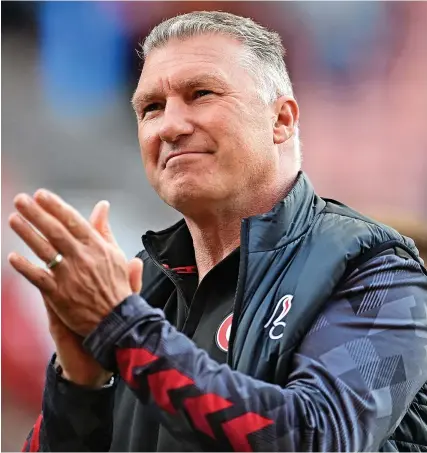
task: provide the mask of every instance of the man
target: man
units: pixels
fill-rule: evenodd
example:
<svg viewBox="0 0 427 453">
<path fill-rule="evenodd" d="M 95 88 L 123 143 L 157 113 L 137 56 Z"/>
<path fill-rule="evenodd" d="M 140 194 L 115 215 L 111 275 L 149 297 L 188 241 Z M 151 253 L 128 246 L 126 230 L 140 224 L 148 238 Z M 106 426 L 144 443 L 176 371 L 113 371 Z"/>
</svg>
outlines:
<svg viewBox="0 0 427 453">
<path fill-rule="evenodd" d="M 247 19 L 220 12 L 201 12 L 173 18 L 156 27 L 144 43 L 145 64 L 133 99 L 144 166 L 151 184 L 163 200 L 183 214 L 184 220 L 165 231 L 143 235 L 144 251 L 138 255 L 144 263 L 141 297 L 141 260 L 126 261 L 107 226 L 108 204 L 100 202 L 89 223 L 57 196 L 45 190 L 15 197 L 17 212 L 9 219 L 13 229 L 47 265 L 48 271 L 38 268 L 15 253 L 9 257 L 12 266 L 42 291 L 58 353 L 48 366 L 42 413 L 27 440 L 25 451 L 366 451 L 406 449 L 418 450 L 426 444 L 425 407 L 427 371 L 427 277 L 413 242 L 392 229 L 369 220 L 337 202 L 319 198 L 300 168 L 297 107 L 283 60 L 283 50 L 279 37 Z"/>
</svg>

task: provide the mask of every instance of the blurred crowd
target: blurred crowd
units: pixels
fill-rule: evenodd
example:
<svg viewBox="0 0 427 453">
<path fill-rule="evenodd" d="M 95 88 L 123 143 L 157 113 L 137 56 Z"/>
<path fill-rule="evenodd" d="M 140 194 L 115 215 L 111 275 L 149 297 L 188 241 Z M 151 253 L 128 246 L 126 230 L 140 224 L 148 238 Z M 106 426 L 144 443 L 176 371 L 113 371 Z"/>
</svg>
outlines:
<svg viewBox="0 0 427 453">
<path fill-rule="evenodd" d="M 40 295 L 10 269 L 6 257 L 11 250 L 17 250 L 34 260 L 33 255 L 16 239 L 7 226 L 7 216 L 13 210 L 12 198 L 19 191 L 31 192 L 41 186 L 53 189 L 87 216 L 98 199 L 108 199 L 111 204 L 112 226 L 121 247 L 130 258 L 141 249 L 140 236 L 148 229 L 163 228 L 178 219 L 178 215 L 158 199 L 146 180 L 140 161 L 135 119 L 129 101 L 138 79 L 141 63 L 137 55 L 138 44 L 156 23 L 173 15 L 198 9 L 227 11 L 251 17 L 279 32 L 287 49 L 286 59 L 301 112 L 301 132 L 305 169 L 321 196 L 337 199 L 414 237 L 427 259 L 427 63 L 427 3 L 418 2 L 27 2 L 2 2 L 2 330 L 2 451 L 15 451 L 19 449 L 39 410 L 46 363 L 53 350 Z"/>
</svg>

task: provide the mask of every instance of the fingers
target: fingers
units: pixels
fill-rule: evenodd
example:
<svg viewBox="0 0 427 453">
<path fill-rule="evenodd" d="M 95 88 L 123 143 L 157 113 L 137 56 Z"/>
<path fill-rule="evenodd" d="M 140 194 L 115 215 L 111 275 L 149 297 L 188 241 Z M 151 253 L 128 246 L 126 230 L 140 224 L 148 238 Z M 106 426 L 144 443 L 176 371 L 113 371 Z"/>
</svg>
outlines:
<svg viewBox="0 0 427 453">
<path fill-rule="evenodd" d="M 142 283 L 143 263 L 141 259 L 137 258 L 133 258 L 133 259 L 129 261 L 128 265 L 129 277 L 129 281 L 131 288 L 132 292 L 139 294 L 142 288 Z"/>
<path fill-rule="evenodd" d="M 110 208 L 109 202 L 105 200 L 98 202 L 95 206 L 89 218 L 89 222 L 95 229 L 99 230 L 103 228 L 108 220 L 109 206 Z"/>
<path fill-rule="evenodd" d="M 48 241 L 45 240 L 21 215 L 14 213 L 9 218 L 9 224 L 18 236 L 20 236 L 23 240 L 42 261 L 48 263 L 56 256 L 57 252 Z"/>
<path fill-rule="evenodd" d="M 90 217 L 89 221 L 93 228 L 97 230 L 103 238 L 105 240 L 111 244 L 118 245 L 111 230 L 108 219 L 110 206 L 109 202 L 104 200 L 97 203 L 94 208 Z"/>
<path fill-rule="evenodd" d="M 39 231 L 43 234 L 43 235 L 52 245 L 57 251 L 63 254 L 72 254 L 75 250 L 76 246 L 76 242 L 71 234 L 60 221 L 48 213 L 29 196 L 25 194 L 20 194 L 14 199 L 15 206 L 21 215 Z M 34 244 L 26 241 L 27 245 L 33 248 Z M 21 238 L 25 241 L 25 238 Z"/>
<path fill-rule="evenodd" d="M 22 256 L 15 253 L 11 253 L 8 257 L 9 262 L 14 268 L 18 272 L 22 275 L 31 283 L 42 291 L 49 293 L 55 291 L 56 287 L 56 283 L 53 277 L 46 271 L 33 264 Z"/>
<path fill-rule="evenodd" d="M 89 240 L 95 237 L 94 233 L 90 224 L 78 211 L 55 194 L 45 189 L 39 189 L 34 195 L 34 199 L 38 205 L 42 207 L 44 211 L 61 223 L 71 234 L 73 236 L 81 241 L 87 242 Z"/>
</svg>

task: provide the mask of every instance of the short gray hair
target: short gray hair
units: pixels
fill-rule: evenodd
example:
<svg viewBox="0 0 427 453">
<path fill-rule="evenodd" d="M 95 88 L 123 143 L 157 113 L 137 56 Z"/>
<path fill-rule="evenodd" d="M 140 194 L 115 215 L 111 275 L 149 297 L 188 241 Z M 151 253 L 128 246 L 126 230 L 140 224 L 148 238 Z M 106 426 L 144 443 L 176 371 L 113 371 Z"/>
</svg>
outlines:
<svg viewBox="0 0 427 453">
<path fill-rule="evenodd" d="M 294 96 L 292 85 L 284 60 L 285 51 L 279 34 L 260 25 L 251 19 L 220 11 L 197 11 L 170 18 L 160 23 L 149 33 L 142 46 L 142 57 L 145 59 L 151 51 L 165 45 L 172 39 L 184 39 L 207 34 L 217 34 L 229 36 L 236 39 L 243 44 L 246 51 L 242 59 L 243 65 L 250 71 L 261 88 L 259 92 L 260 98 L 267 104 L 273 102 L 282 95 Z M 295 148 L 299 149 L 299 131 L 297 126 L 295 132 L 294 143 Z"/>
</svg>

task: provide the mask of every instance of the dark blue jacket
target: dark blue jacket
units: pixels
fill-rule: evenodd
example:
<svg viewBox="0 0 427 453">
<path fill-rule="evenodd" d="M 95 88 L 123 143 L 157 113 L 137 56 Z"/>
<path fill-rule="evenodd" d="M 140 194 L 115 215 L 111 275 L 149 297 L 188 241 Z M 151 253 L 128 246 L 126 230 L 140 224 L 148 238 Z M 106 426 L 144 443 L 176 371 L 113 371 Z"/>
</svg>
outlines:
<svg viewBox="0 0 427 453">
<path fill-rule="evenodd" d="M 42 415 L 28 439 L 26 450 L 134 451 L 142 446 L 151 424 L 143 422 L 142 411 L 147 411 L 193 451 L 425 451 L 427 447 L 426 387 L 427 373 L 427 273 L 412 242 L 392 229 L 364 217 L 343 205 L 317 196 L 305 175 L 301 174 L 289 195 L 270 212 L 242 221 L 240 265 L 227 365 L 217 364 L 166 321 L 161 309 L 174 287 L 163 267 L 144 251 L 144 282 L 142 296 L 131 296 L 116 308 L 85 341 L 85 346 L 106 368 L 116 371 L 119 377 L 113 385 L 97 391 L 78 388 L 59 379 L 49 365 Z M 149 253 L 155 234 L 171 235 L 183 223 L 160 233 L 148 233 L 143 239 Z"/>
</svg>

